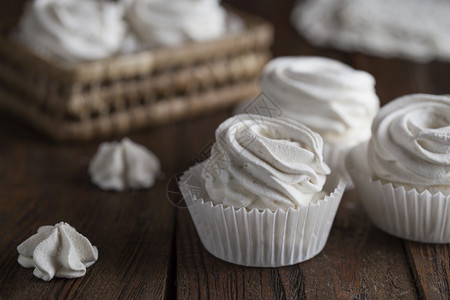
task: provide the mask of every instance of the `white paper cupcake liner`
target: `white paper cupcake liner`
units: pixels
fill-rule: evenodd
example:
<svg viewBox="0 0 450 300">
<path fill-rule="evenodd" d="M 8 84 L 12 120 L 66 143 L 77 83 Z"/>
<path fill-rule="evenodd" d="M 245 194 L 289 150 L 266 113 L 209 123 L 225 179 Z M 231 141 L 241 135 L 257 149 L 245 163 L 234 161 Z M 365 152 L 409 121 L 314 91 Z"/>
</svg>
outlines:
<svg viewBox="0 0 450 300">
<path fill-rule="evenodd" d="M 274 212 L 267 209 L 261 212 L 255 209 L 249 211 L 244 208 L 225 207 L 221 204 L 216 205 L 209 201 L 201 179 L 201 164 L 193 167 L 182 175 L 179 185 L 188 207 L 199 236 L 205 248 L 213 255 L 223 260 L 240 265 L 259 267 L 275 267 L 295 264 L 310 259 L 316 255 L 324 248 L 339 204 L 345 189 L 345 182 L 336 176 L 329 178 L 327 187 L 331 187 L 332 193 L 316 204 L 311 203 L 308 207 L 303 207 L 299 209 L 278 210 Z M 197 182 L 193 186 L 192 181 Z"/>
<path fill-rule="evenodd" d="M 346 189 L 349 190 L 354 188 L 354 184 L 351 177 L 346 168 L 345 159 L 347 154 L 352 147 L 341 147 L 335 146 L 325 143 L 324 142 L 323 154 L 324 160 L 334 172 L 339 172 L 346 184 Z"/>
<path fill-rule="evenodd" d="M 415 189 L 406 190 L 403 186 L 394 187 L 392 183 L 386 183 L 379 180 L 372 180 L 370 175 L 365 171 L 367 167 L 367 162 L 363 161 L 359 161 L 355 162 L 355 155 L 349 154 L 353 157 L 347 157 L 347 163 L 348 169 L 352 177 L 364 208 L 369 217 L 376 226 L 390 234 L 404 239 L 426 243 L 450 243 L 450 195 L 445 196 L 441 192 L 433 194 L 426 190 L 420 193 Z"/>
</svg>

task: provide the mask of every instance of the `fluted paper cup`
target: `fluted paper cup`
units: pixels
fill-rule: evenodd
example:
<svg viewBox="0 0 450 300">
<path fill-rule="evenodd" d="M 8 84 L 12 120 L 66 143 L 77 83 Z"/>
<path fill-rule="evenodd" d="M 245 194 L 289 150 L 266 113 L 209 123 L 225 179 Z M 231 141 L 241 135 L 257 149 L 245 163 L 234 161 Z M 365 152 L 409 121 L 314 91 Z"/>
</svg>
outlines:
<svg viewBox="0 0 450 300">
<path fill-rule="evenodd" d="M 324 160 L 334 172 L 340 173 L 346 184 L 346 189 L 349 190 L 354 188 L 354 184 L 351 177 L 346 168 L 345 159 L 349 150 L 353 147 L 345 147 L 333 145 L 324 142 L 323 155 Z"/>
<path fill-rule="evenodd" d="M 440 192 L 434 194 L 427 190 L 419 193 L 416 189 L 407 189 L 403 186 L 379 180 L 373 180 L 369 172 L 367 161 L 360 156 L 366 150 L 365 145 L 350 152 L 346 159 L 348 169 L 353 179 L 361 201 L 366 212 L 373 223 L 382 230 L 392 235 L 409 240 L 426 243 L 450 243 L 450 195 L 445 195 Z"/>
<path fill-rule="evenodd" d="M 204 247 L 213 255 L 228 262 L 245 266 L 264 267 L 275 267 L 295 264 L 310 259 L 316 255 L 324 248 L 339 204 L 345 189 L 345 182 L 337 176 L 329 177 L 325 190 L 331 190 L 330 194 L 316 204 L 312 203 L 307 207 L 284 210 L 279 209 L 274 212 L 268 209 L 261 211 L 254 209 L 250 211 L 244 208 L 225 207 L 221 204 L 214 204 L 208 198 L 201 175 L 202 164 L 198 164 L 183 174 L 179 184 L 199 236 Z"/>
</svg>

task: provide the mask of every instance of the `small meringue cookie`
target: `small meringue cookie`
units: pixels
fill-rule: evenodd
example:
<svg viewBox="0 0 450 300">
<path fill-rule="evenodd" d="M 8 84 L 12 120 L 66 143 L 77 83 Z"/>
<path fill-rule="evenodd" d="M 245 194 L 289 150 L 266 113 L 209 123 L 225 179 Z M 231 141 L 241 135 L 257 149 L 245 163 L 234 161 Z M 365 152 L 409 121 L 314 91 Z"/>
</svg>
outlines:
<svg viewBox="0 0 450 300">
<path fill-rule="evenodd" d="M 148 188 L 153 185 L 160 170 L 160 163 L 156 155 L 143 146 L 136 143 L 125 137 L 121 142 L 103 143 L 100 146 L 98 151 L 90 162 L 89 168 L 89 172 L 92 182 L 104 190 L 109 190 L 122 191 L 128 189 L 135 189 Z"/>
<path fill-rule="evenodd" d="M 34 268 L 33 274 L 37 277 L 46 281 L 50 281 L 53 277 L 74 278 L 84 276 L 87 268 L 96 262 L 98 258 L 98 251 L 96 247 L 92 245 L 88 239 L 79 233 L 67 223 L 61 222 L 53 226 L 43 226 L 38 229 L 37 233 L 20 244 L 17 248 L 19 255 L 18 260 L 19 264 L 26 268 Z"/>
<path fill-rule="evenodd" d="M 126 32 L 126 25 L 123 19 L 123 5 L 107 1 L 77 0 L 34 0 L 27 6 L 20 20 L 15 36 L 17 40 L 27 46 L 37 54 L 45 58 L 65 63 L 74 63 L 105 58 L 119 52 Z"/>
</svg>

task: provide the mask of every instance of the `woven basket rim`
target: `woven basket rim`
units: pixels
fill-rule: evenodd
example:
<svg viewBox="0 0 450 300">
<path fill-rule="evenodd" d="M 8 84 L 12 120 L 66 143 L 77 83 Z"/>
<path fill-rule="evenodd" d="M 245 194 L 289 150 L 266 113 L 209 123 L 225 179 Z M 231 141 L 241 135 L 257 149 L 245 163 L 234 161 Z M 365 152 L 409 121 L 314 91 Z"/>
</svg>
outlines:
<svg viewBox="0 0 450 300">
<path fill-rule="evenodd" d="M 53 140 L 61 142 L 70 141 L 75 142 L 88 141 L 97 138 L 103 138 L 113 135 L 123 135 L 132 130 L 141 129 L 153 125 L 159 125 L 220 110 L 240 102 L 242 97 L 255 96 L 258 90 L 255 80 L 246 82 L 236 83 L 231 86 L 225 86 L 215 91 L 210 91 L 190 97 L 174 98 L 141 107 L 118 111 L 113 114 L 96 119 L 82 120 L 75 121 L 66 119 L 55 118 L 43 111 L 38 106 L 30 105 L 26 97 L 20 96 L 5 89 L 0 84 L 0 107 L 26 121 L 31 126 L 44 133 Z M 204 100 L 213 100 L 212 104 Z M 230 87 L 233 92 L 230 93 Z"/>
</svg>

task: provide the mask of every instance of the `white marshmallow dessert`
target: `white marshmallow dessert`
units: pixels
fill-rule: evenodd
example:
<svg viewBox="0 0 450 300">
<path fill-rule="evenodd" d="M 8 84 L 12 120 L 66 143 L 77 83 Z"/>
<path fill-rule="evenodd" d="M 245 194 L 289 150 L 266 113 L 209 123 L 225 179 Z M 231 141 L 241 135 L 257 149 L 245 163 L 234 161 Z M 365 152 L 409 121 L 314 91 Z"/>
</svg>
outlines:
<svg viewBox="0 0 450 300">
<path fill-rule="evenodd" d="M 379 100 L 375 92 L 375 81 L 372 75 L 364 71 L 356 70 L 338 61 L 322 57 L 281 57 L 273 60 L 266 65 L 263 71 L 261 82 L 262 92 L 269 96 L 283 111 L 283 116 L 289 117 L 306 125 L 321 135 L 325 143 L 338 146 L 350 147 L 361 142 L 367 141 L 371 135 L 370 130 L 372 121 L 379 109 Z"/>
<path fill-rule="evenodd" d="M 119 52 L 126 32 L 126 25 L 123 19 L 123 9 L 121 5 L 107 1 L 77 0 L 33 0 L 27 5 L 18 25 L 15 37 L 38 55 L 45 58 L 64 63 L 76 63 L 105 58 Z"/>
<path fill-rule="evenodd" d="M 180 187 L 203 245 L 212 254 L 226 261 L 247 266 L 272 267 L 294 264 L 311 258 L 319 253 L 325 245 L 336 211 L 345 188 L 345 182 L 330 172 L 329 168 L 322 158 L 322 138 L 310 129 L 290 119 L 272 118 L 254 115 L 237 115 L 223 122 L 216 131 L 216 141 L 209 159 L 193 167 L 181 177 Z"/>
<path fill-rule="evenodd" d="M 125 15 L 131 27 L 142 44 L 153 47 L 159 46 L 166 47 L 176 46 L 191 41 L 200 42 L 217 38 L 226 34 L 229 30 L 234 31 L 239 30 L 244 24 L 235 16 L 230 19 L 225 9 L 220 5 L 220 1 L 216 0 L 173 0 L 169 1 L 161 0 L 123 0 L 126 10 Z M 228 25 L 227 21 L 232 21 Z"/>
<path fill-rule="evenodd" d="M 351 67 L 333 59 L 318 57 L 300 56 L 296 57 L 283 57 L 275 58 L 265 66 L 260 82 L 262 91 L 281 111 L 281 116 L 291 118 L 307 126 L 321 135 L 324 141 L 324 154 L 325 160 L 331 168 L 341 171 L 349 182 L 351 181 L 342 163 L 348 149 L 369 139 L 371 135 L 370 129 L 372 121 L 379 109 L 379 100 L 375 91 L 375 80 L 372 75 L 364 71 L 356 70 Z"/>
<path fill-rule="evenodd" d="M 438 243 L 450 243 L 450 223 L 447 221 L 450 215 L 450 97 L 424 94 L 413 94 L 401 97 L 385 105 L 375 119 L 372 128 L 372 137 L 370 141 L 353 149 L 347 157 L 348 167 L 367 213 L 376 225 L 387 232 L 399 237 L 416 241 Z"/>
<path fill-rule="evenodd" d="M 97 261 L 98 257 L 98 251 L 96 247 L 92 245 L 88 239 L 76 231 L 77 230 L 65 222 L 61 222 L 53 226 L 43 226 L 38 229 L 37 233 L 26 240 L 17 247 L 19 254 L 18 261 L 24 268 L 34 268 L 33 274 L 37 277 L 46 281 L 50 281 L 53 277 L 68 278 L 77 278 L 85 275 L 86 269 Z"/>
<path fill-rule="evenodd" d="M 269 209 L 273 210 L 280 209 L 297 208 L 301 206 L 308 206 L 309 202 L 316 202 L 325 196 L 322 190 L 330 170 L 328 166 L 323 160 L 322 153 L 323 143 L 321 137 L 305 126 L 293 122 L 289 120 L 261 118 L 259 121 L 243 116 L 227 119 L 216 129 L 216 143 L 211 152 L 211 158 L 224 158 L 207 160 L 202 173 L 202 177 L 205 181 L 205 188 L 214 204 L 221 203 L 226 206 L 244 207 L 250 210 L 254 208 L 260 210 Z"/>
<path fill-rule="evenodd" d="M 89 166 L 89 172 L 92 182 L 102 189 L 107 190 L 122 191 L 130 189 L 139 189 L 150 188 L 154 184 L 156 179 L 160 172 L 160 162 L 156 155 L 145 147 L 134 142 L 125 137 L 121 142 L 102 143 L 97 152 L 91 160 Z"/>
</svg>

